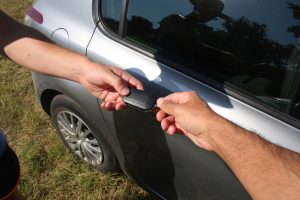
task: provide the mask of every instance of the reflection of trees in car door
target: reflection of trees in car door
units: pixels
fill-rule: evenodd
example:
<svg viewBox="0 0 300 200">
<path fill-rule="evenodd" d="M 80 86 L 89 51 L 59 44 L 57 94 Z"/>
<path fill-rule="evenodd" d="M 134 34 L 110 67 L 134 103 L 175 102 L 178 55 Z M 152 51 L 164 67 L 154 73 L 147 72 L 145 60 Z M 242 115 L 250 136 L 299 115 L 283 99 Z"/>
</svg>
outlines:
<svg viewBox="0 0 300 200">
<path fill-rule="evenodd" d="M 176 14 L 170 15 L 162 19 L 156 35 L 157 40 L 156 42 L 162 49 L 158 51 L 158 54 L 168 54 L 172 53 L 172 59 L 182 62 L 201 74 L 206 74 L 210 77 L 213 72 L 215 78 L 231 84 L 240 88 L 272 106 L 284 112 L 288 112 L 288 108 L 290 99 L 285 99 L 286 95 L 281 95 L 291 88 L 286 86 L 287 80 L 291 81 L 291 72 L 287 69 L 290 55 L 294 45 L 284 45 L 269 38 L 268 33 L 268 25 L 261 23 L 251 21 L 244 17 L 235 19 L 223 13 L 224 4 L 213 3 L 209 4 L 199 4 L 200 1 L 194 1 L 194 9 L 192 13 L 184 16 Z M 222 29 L 216 29 L 206 23 L 215 19 L 222 21 Z M 203 10 L 204 6 L 208 6 L 206 14 L 210 17 L 203 17 L 199 10 Z M 208 10 L 213 10 L 215 11 L 209 14 Z M 293 27 L 295 32 L 297 28 Z M 215 10 L 212 7 L 216 6 Z M 292 73 L 293 77 L 296 74 Z"/>
</svg>

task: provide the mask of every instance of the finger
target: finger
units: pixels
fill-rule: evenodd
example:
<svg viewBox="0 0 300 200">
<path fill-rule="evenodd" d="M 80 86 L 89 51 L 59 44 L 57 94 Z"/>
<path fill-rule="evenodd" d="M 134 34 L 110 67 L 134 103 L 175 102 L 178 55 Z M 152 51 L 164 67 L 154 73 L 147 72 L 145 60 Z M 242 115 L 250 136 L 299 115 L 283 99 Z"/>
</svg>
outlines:
<svg viewBox="0 0 300 200">
<path fill-rule="evenodd" d="M 164 111 L 160 110 L 161 111 L 157 112 L 156 117 L 157 121 L 163 121 L 161 120 L 165 118 L 168 117 L 168 113 L 167 115 Z"/>
<path fill-rule="evenodd" d="M 191 99 L 197 97 L 199 97 L 197 93 L 193 91 L 189 91 L 191 92 L 179 92 L 171 94 L 163 98 L 162 97 L 161 103 L 165 101 L 169 101 L 176 104 L 181 104 L 185 103 Z M 157 102 L 158 104 L 161 102 Z"/>
<path fill-rule="evenodd" d="M 177 131 L 177 130 L 176 126 L 172 124 L 172 125 L 169 126 L 167 132 L 168 134 L 172 135 L 176 133 Z"/>
<path fill-rule="evenodd" d="M 117 101 L 118 104 L 126 106 L 124 105 L 126 105 L 122 98 L 122 97 L 119 96 L 116 101 Z"/>
<path fill-rule="evenodd" d="M 116 93 L 112 93 L 108 95 L 107 96 L 105 100 L 105 103 L 102 103 L 102 107 L 106 109 L 111 109 L 109 108 L 113 109 L 113 108 L 117 110 L 121 110 L 122 108 L 126 107 L 126 105 L 123 101 L 121 97 Z"/>
<path fill-rule="evenodd" d="M 118 101 L 122 101 L 122 100 L 119 94 L 115 92 L 109 92 L 105 97 L 105 102 Z"/>
<path fill-rule="evenodd" d="M 114 88 L 120 95 L 125 96 L 129 94 L 130 92 L 129 88 L 125 81 L 122 79 L 118 79 L 114 84 L 113 86 Z"/>
<path fill-rule="evenodd" d="M 113 111 L 115 109 L 108 107 L 103 107 L 104 110 L 109 111 Z"/>
<path fill-rule="evenodd" d="M 144 90 L 144 86 L 143 85 L 139 80 L 134 77 L 130 75 L 128 82 L 130 85 L 131 86 L 132 86 L 139 90 Z"/>
<path fill-rule="evenodd" d="M 175 115 L 176 106 L 178 106 L 178 104 L 174 103 L 164 99 L 165 98 L 159 98 L 157 101 L 157 105 L 161 110 L 170 115 Z"/>
<path fill-rule="evenodd" d="M 114 110 L 117 104 L 116 102 L 104 102 L 101 106 L 103 109 L 111 111 Z"/>
<path fill-rule="evenodd" d="M 115 109 L 118 111 L 124 109 L 126 106 L 127 105 L 121 102 L 120 102 L 116 104 Z"/>
<path fill-rule="evenodd" d="M 175 120 L 175 118 L 171 116 L 170 116 L 166 118 L 164 118 L 161 122 L 161 126 L 164 131 L 167 131 L 170 125 L 174 124 Z"/>
<path fill-rule="evenodd" d="M 103 102 L 101 105 L 102 108 L 107 109 L 111 106 L 111 103 L 107 102 Z"/>
<path fill-rule="evenodd" d="M 111 69 L 113 68 L 108 68 L 106 72 L 108 73 L 102 75 L 103 80 L 102 81 L 111 86 L 116 90 L 119 94 L 124 95 L 124 96 L 129 94 L 129 89 L 127 85 L 125 80 L 124 80 L 117 74 Z"/>
<path fill-rule="evenodd" d="M 102 105 L 102 107 L 106 109 L 110 108 L 114 108 L 114 107 L 116 103 L 112 102 L 104 102 Z"/>
<path fill-rule="evenodd" d="M 106 91 L 101 92 L 103 91 L 100 92 L 96 90 L 97 91 L 93 92 L 93 95 L 96 96 L 96 97 L 102 99 L 100 100 L 104 100 L 109 93 L 110 92 Z M 97 85 L 96 88 L 98 87 Z"/>
<path fill-rule="evenodd" d="M 129 73 L 125 71 L 118 68 L 112 67 L 111 69 L 115 74 L 119 76 L 128 83 L 132 86 L 140 90 L 143 90 L 144 88 L 141 82 L 136 78 Z"/>
<path fill-rule="evenodd" d="M 181 97 L 183 93 L 175 93 L 171 94 L 165 97 L 161 98 L 160 97 L 157 101 L 157 105 L 159 106 L 166 101 L 167 101 L 177 104 L 182 103 L 181 100 L 182 97 Z"/>
</svg>

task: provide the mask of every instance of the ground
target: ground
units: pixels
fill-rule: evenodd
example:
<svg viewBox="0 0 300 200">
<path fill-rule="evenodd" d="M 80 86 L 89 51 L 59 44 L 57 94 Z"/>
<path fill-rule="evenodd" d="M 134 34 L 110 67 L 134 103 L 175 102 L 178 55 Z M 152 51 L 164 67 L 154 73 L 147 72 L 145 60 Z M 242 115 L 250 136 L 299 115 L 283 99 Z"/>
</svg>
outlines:
<svg viewBox="0 0 300 200">
<path fill-rule="evenodd" d="M 94 199 L 150 199 L 149 195 L 132 181 L 122 174 L 102 174 L 95 170 L 90 168 L 84 163 L 80 161 L 65 148 L 60 140 L 51 124 L 50 118 L 41 109 L 35 96 L 30 71 L 27 70 L 0 56 L 0 126 L 5 132 L 10 144 L 16 152 L 20 160 L 21 166 L 21 178 L 19 188 L 22 194 L 28 199 L 52 199 Z M 22 23 L 26 10 L 32 2 L 32 0 L 0 0 L 0 9 L 1 9 Z"/>
</svg>

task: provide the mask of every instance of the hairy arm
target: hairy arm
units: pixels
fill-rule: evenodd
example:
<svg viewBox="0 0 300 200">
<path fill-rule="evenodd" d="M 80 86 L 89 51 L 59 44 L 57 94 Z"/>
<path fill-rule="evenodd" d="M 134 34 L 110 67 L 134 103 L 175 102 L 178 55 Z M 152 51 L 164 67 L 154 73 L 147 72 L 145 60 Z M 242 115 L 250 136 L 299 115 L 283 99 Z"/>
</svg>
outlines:
<svg viewBox="0 0 300 200">
<path fill-rule="evenodd" d="M 288 150 L 273 144 L 261 138 L 254 133 L 241 128 L 230 122 L 220 117 L 220 121 L 224 125 L 220 128 L 220 124 L 216 124 L 216 130 L 212 130 L 216 134 L 210 134 L 211 139 L 210 139 L 213 149 L 227 164 L 232 170 L 249 193 L 253 199 L 297 199 L 300 195 L 300 154 Z"/>
<path fill-rule="evenodd" d="M 162 110 L 157 113 L 157 118 L 161 123 L 162 129 L 166 131 L 170 134 L 175 134 L 176 131 L 180 131 L 192 140 L 198 146 L 207 150 L 216 152 L 229 166 L 253 199 L 297 199 L 300 195 L 300 154 L 288 150 L 273 144 L 263 139 L 254 133 L 246 130 L 234 124 L 215 113 L 196 93 L 189 92 L 187 93 L 176 93 L 159 100 L 157 103 Z"/>
</svg>

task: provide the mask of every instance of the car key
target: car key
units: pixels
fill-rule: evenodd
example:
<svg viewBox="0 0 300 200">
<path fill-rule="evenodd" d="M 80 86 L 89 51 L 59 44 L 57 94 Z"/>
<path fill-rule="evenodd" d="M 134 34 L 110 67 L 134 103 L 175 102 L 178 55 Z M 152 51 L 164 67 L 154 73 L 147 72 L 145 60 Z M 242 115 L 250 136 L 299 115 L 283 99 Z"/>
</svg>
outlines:
<svg viewBox="0 0 300 200">
<path fill-rule="evenodd" d="M 151 94 L 141 90 L 133 89 L 135 88 L 130 88 L 130 94 L 122 97 L 123 101 L 127 104 L 126 105 L 136 108 L 145 112 L 149 112 L 154 111 L 156 107 L 156 103 L 157 97 L 156 97 Z"/>
</svg>

